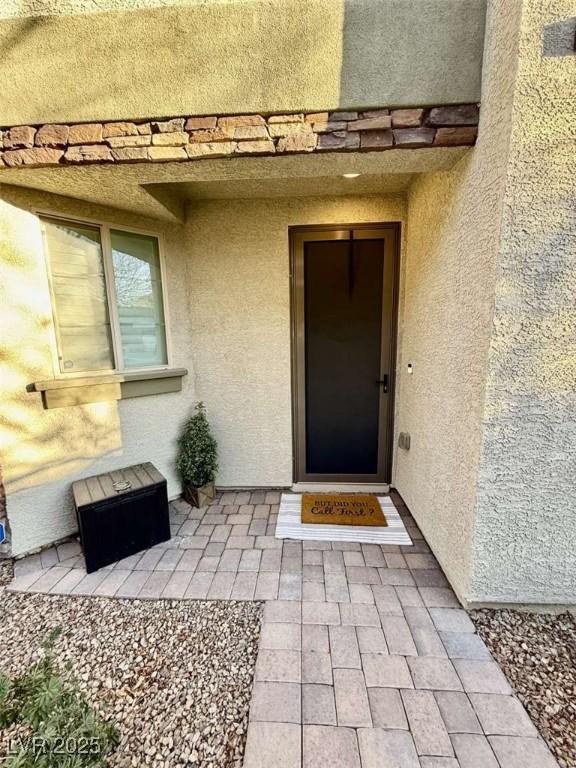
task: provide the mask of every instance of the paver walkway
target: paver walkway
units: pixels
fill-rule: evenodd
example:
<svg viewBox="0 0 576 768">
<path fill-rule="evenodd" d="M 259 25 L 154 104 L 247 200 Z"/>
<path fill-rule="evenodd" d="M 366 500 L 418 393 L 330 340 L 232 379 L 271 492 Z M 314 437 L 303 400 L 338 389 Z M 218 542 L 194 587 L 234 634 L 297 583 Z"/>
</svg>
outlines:
<svg viewBox="0 0 576 768">
<path fill-rule="evenodd" d="M 266 601 L 251 706 L 244 768 L 487 768 L 552 768 L 558 766 L 455 596 L 402 500 L 392 494 L 415 545 L 407 547 L 345 543 L 281 541 L 274 538 L 279 498 L 278 491 L 223 492 L 209 508 L 197 511 L 181 501 L 171 503 L 172 541 L 86 576 L 77 542 L 68 542 L 17 562 L 11 590 L 131 598 L 181 598 Z"/>
</svg>

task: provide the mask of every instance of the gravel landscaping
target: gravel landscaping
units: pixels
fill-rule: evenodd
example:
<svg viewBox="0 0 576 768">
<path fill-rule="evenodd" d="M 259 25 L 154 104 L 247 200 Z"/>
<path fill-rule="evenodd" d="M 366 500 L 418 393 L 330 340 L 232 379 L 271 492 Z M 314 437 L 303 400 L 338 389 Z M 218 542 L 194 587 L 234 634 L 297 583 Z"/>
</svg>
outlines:
<svg viewBox="0 0 576 768">
<path fill-rule="evenodd" d="M 477 630 L 502 668 L 525 707 L 562 768 L 574 768 L 576 764 L 576 617 L 568 613 L 560 615 L 534 614 L 508 610 L 481 610 L 470 613 Z"/>
<path fill-rule="evenodd" d="M 13 577 L 13 568 L 12 561 L 8 559 L 0 561 L 0 588 L 8 584 L 12 581 Z"/>
<path fill-rule="evenodd" d="M 250 697 L 260 629 L 261 604 L 253 602 L 132 601 L 19 594 L 9 594 L 0 589 L 0 667 L 12 675 L 20 673 L 38 658 L 40 644 L 54 627 L 62 627 L 63 633 L 56 643 L 56 656 L 61 673 L 73 677 L 90 702 L 104 718 L 116 723 L 122 740 L 108 763 L 113 768 L 149 766 L 164 768 L 187 766 L 198 768 L 241 767 L 244 750 Z M 6 735 L 0 741 L 0 763 L 7 747 Z"/>
</svg>

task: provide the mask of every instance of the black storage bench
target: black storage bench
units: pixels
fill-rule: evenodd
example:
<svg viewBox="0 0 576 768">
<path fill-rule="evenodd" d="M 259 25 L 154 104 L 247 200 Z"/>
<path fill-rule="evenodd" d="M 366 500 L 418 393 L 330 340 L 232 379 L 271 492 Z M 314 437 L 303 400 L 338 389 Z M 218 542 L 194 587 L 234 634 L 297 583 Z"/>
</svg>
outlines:
<svg viewBox="0 0 576 768">
<path fill-rule="evenodd" d="M 82 546 L 88 573 L 170 539 L 169 517 L 166 480 L 150 462 L 75 481 L 72 486 Z"/>
</svg>

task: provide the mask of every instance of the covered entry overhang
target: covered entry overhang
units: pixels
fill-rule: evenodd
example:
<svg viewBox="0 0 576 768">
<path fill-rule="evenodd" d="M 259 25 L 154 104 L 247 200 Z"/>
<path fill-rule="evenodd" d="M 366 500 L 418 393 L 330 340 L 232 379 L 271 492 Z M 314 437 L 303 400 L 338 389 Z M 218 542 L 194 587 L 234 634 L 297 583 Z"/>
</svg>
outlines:
<svg viewBox="0 0 576 768">
<path fill-rule="evenodd" d="M 200 198 L 346 195 L 382 193 L 383 185 L 392 193 L 404 191 L 413 174 L 450 168 L 476 140 L 479 111 L 477 103 L 403 109 L 376 108 L 371 110 L 267 115 L 190 116 L 159 120 L 60 125 L 13 126 L 3 129 L 0 150 L 0 183 L 28 187 L 171 221 L 184 222 L 187 202 Z M 358 182 L 349 177 L 355 175 L 363 177 Z"/>
<path fill-rule="evenodd" d="M 208 160 L 201 163 L 172 162 L 117 166 L 100 164 L 76 167 L 0 169 L 0 183 L 57 194 L 100 205 L 176 223 L 185 223 L 188 206 L 200 199 L 231 199 L 293 197 L 320 197 L 326 195 L 354 195 L 403 194 L 416 174 L 449 170 L 469 151 L 470 147 L 444 147 L 440 148 L 417 148 L 407 151 L 333 153 L 317 156 L 299 155 L 279 157 L 260 157 Z M 353 178 L 345 178 L 345 174 L 358 174 Z"/>
</svg>

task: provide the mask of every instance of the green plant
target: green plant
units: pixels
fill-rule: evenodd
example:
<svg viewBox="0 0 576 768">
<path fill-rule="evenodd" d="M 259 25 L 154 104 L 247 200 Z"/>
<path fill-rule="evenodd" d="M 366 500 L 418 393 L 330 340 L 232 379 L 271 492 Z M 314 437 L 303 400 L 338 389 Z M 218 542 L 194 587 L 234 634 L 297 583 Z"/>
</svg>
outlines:
<svg viewBox="0 0 576 768">
<path fill-rule="evenodd" d="M 0 730 L 15 726 L 14 732 L 18 734 L 11 742 L 8 756 L 4 765 L 8 768 L 95 768 L 105 765 L 105 758 L 119 742 L 117 728 L 98 717 L 85 698 L 72 682 L 61 677 L 56 666 L 53 653 L 54 643 L 62 630 L 53 631 L 43 645 L 44 657 L 22 675 L 13 679 L 0 672 Z"/>
<path fill-rule="evenodd" d="M 183 433 L 179 441 L 179 454 L 177 460 L 177 468 L 183 483 L 199 488 L 214 480 L 218 468 L 217 457 L 217 443 L 211 432 L 207 418 L 204 404 L 200 402 L 195 405 L 195 412 L 186 423 Z"/>
</svg>

